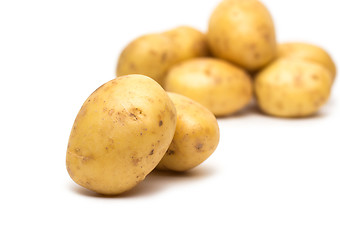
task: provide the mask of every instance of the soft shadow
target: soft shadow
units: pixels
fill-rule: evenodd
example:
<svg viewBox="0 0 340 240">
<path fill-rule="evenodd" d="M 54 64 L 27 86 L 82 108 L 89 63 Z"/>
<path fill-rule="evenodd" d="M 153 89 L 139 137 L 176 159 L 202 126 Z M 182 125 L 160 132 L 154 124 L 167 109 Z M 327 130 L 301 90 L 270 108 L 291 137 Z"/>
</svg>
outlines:
<svg viewBox="0 0 340 240">
<path fill-rule="evenodd" d="M 217 116 L 217 119 L 221 119 L 220 120 L 224 119 L 228 119 L 239 118 L 255 114 L 259 114 L 260 112 L 260 111 L 255 103 L 256 102 L 251 102 L 251 103 L 247 105 L 247 106 L 240 110 L 230 115 L 222 116 Z"/>
<path fill-rule="evenodd" d="M 258 114 L 259 114 L 264 117 L 269 118 L 280 120 L 296 121 L 300 121 L 316 119 L 320 119 L 325 117 L 328 115 L 327 113 L 323 111 L 319 111 L 311 115 L 306 116 L 292 117 L 282 117 L 270 115 L 264 112 L 259 108 L 257 106 L 258 110 Z"/>
<path fill-rule="evenodd" d="M 126 192 L 119 195 L 115 195 L 111 196 L 96 193 L 73 183 L 69 185 L 69 189 L 74 192 L 80 195 L 88 197 L 97 198 L 111 198 L 109 199 L 118 198 L 131 198 L 138 197 L 147 196 L 158 193 L 164 190 L 169 187 L 174 186 L 177 184 L 183 184 L 183 182 L 197 181 L 198 180 L 213 175 L 215 171 L 213 168 L 206 166 L 202 167 L 198 167 L 189 171 L 185 172 L 178 172 L 164 171 L 154 170 L 140 183 L 132 189 Z"/>
<path fill-rule="evenodd" d="M 254 101 L 243 109 L 231 115 L 223 116 L 218 116 L 217 119 L 220 120 L 224 120 L 231 119 L 240 118 L 248 116 L 253 116 L 258 115 L 263 117 L 275 119 L 280 120 L 291 120 L 298 121 L 307 120 L 318 119 L 323 118 L 329 115 L 330 111 L 327 111 L 327 108 L 330 108 L 333 104 L 334 106 L 334 102 L 330 101 L 327 105 L 323 106 L 319 111 L 313 114 L 308 116 L 292 117 L 282 117 L 270 115 L 262 111 L 259 107 Z"/>
</svg>

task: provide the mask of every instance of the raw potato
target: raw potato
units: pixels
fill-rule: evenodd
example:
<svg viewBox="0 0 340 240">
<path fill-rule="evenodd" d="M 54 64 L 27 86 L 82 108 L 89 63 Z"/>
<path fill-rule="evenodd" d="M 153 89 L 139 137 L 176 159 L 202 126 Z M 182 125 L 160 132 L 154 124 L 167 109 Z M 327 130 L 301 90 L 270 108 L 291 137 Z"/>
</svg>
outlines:
<svg viewBox="0 0 340 240">
<path fill-rule="evenodd" d="M 167 150 L 173 138 L 176 126 L 176 110 L 172 102 L 164 90 L 153 79 L 140 75 L 128 75 L 110 81 L 100 87 L 86 100 L 77 116 L 72 129 L 68 144 L 66 161 L 68 173 L 75 182 L 84 187 L 98 193 L 110 195 L 122 193 L 132 188 L 145 178 L 157 165 Z"/>
<path fill-rule="evenodd" d="M 208 44 L 207 42 L 206 35 L 199 31 L 191 27 L 185 26 L 181 26 L 166 32 L 163 34 L 170 38 L 174 45 L 174 49 L 176 58 L 176 63 L 193 58 L 200 57 L 208 56 L 209 54 Z"/>
<path fill-rule="evenodd" d="M 200 104 L 184 96 L 173 93 L 168 93 L 176 108 L 177 114 L 177 121 L 175 135 L 169 148 L 159 164 L 155 167 L 160 170 L 186 171 L 195 167 L 202 163 L 204 161 L 213 153 L 217 146 L 219 141 L 219 128 L 215 116 L 207 109 Z"/>
<path fill-rule="evenodd" d="M 276 41 L 275 30 L 272 18 L 268 10 L 263 4 L 256 0 L 223 0 L 217 7 L 212 14 L 209 23 L 208 31 L 207 35 L 210 48 L 214 56 L 230 61 L 250 71 L 257 70 L 271 61 L 276 56 Z"/>
<path fill-rule="evenodd" d="M 312 62 L 295 58 L 291 58 L 287 59 L 280 59 L 272 63 L 261 72 L 258 75 L 255 80 L 255 91 L 258 103 L 263 112 L 274 116 L 283 117 L 302 117 L 311 115 L 317 112 L 320 107 L 326 102 L 330 94 L 332 82 L 332 78 L 330 73 L 327 69 L 320 65 Z"/>
<path fill-rule="evenodd" d="M 138 38 L 130 43 L 122 52 L 118 60 L 116 72 L 117 76 L 119 76 L 136 73 L 146 75 L 152 78 L 162 85 L 164 76 L 169 68 L 175 64 L 184 60 L 191 58 L 206 56 L 209 54 L 207 41 L 205 35 L 197 30 L 190 27 L 182 26 L 163 33 L 146 35 Z"/>
<path fill-rule="evenodd" d="M 196 101 L 204 106 L 217 116 L 230 115 L 240 110 L 250 102 L 252 98 L 252 84 L 249 75 L 243 70 L 233 65 L 222 60 L 210 58 L 199 58 L 195 59 L 192 59 L 174 66 L 169 72 L 165 79 L 165 89 L 168 91 L 178 93 L 188 97 Z"/>
<path fill-rule="evenodd" d="M 285 58 L 290 57 L 303 59 L 314 62 L 320 64 L 326 68 L 330 71 L 332 75 L 332 79 L 334 79 L 336 75 L 336 67 L 334 62 L 331 57 L 325 50 L 318 46 L 306 43 L 292 42 L 290 43 L 284 43 L 279 45 L 278 47 L 278 51 L 277 58 Z"/>
<path fill-rule="evenodd" d="M 142 74 L 150 77 L 156 81 L 161 84 L 164 76 L 168 68 L 174 64 L 176 60 L 175 57 L 175 51 L 173 42 L 169 38 L 162 34 L 150 34 L 138 38 L 130 43 L 122 52 L 118 60 L 116 72 L 116 76 L 121 76 L 131 74 Z"/>
</svg>

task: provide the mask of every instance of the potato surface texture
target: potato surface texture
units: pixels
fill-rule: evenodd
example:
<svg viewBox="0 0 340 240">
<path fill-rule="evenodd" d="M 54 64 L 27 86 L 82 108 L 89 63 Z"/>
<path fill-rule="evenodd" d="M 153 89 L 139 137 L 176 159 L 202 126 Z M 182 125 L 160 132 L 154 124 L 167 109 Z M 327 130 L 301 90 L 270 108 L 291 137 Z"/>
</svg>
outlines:
<svg viewBox="0 0 340 240">
<path fill-rule="evenodd" d="M 83 105 L 76 118 L 70 136 L 67 151 L 66 163 L 68 172 L 72 179 L 80 185 L 95 192 L 108 195 L 120 194 L 132 188 L 146 177 L 146 175 L 154 169 L 164 155 L 172 140 L 176 126 L 176 111 L 172 102 L 160 85 L 150 78 L 142 75 L 130 75 L 117 78 L 108 82 L 93 92 Z"/>
<path fill-rule="evenodd" d="M 117 76 L 120 76 L 130 74 L 142 74 L 152 78 L 162 85 L 164 77 L 169 68 L 175 64 L 184 60 L 196 57 L 206 56 L 209 54 L 207 41 L 205 35 L 199 31 L 190 27 L 182 26 L 163 33 L 161 33 L 144 35 L 134 40 L 129 44 L 125 48 L 120 55 L 117 66 L 116 71 Z"/>
<path fill-rule="evenodd" d="M 202 163 L 204 161 L 213 153 L 217 146 L 219 141 L 219 129 L 217 121 L 214 115 L 209 110 L 198 103 L 184 96 L 173 93 L 168 93 L 176 108 L 177 114 L 177 121 L 175 134 L 170 146 L 163 158 L 156 168 L 160 170 L 186 171 L 195 167 Z"/>
<path fill-rule="evenodd" d="M 248 74 L 243 70 L 229 63 L 222 60 L 210 58 L 199 58 L 189 60 L 174 66 L 168 73 L 165 79 L 165 89 L 168 91 L 178 93 L 194 100 L 206 107 L 216 116 L 221 116 L 233 114 L 247 105 L 252 98 L 252 83 Z"/>
<path fill-rule="evenodd" d="M 334 62 L 330 55 L 323 49 L 320 47 L 312 44 L 306 43 L 294 42 L 290 42 L 292 43 L 284 43 L 279 45 L 278 47 L 278 51 L 277 58 L 297 58 L 306 60 L 314 62 L 319 64 L 323 66 L 328 69 L 331 73 L 332 74 L 332 78 L 334 79 L 336 75 L 336 67 Z"/>
<path fill-rule="evenodd" d="M 213 55 L 217 57 L 230 61 L 250 71 L 256 70 L 262 67 L 271 61 L 275 57 L 276 51 L 276 40 L 274 24 L 271 15 L 263 4 L 256 0 L 224 0 L 215 9 L 210 18 L 207 36 L 209 45 Z"/>
<path fill-rule="evenodd" d="M 331 91 L 332 80 L 330 72 L 325 68 L 318 64 L 300 59 L 279 59 L 271 64 L 259 73 L 255 80 L 255 91 L 258 103 L 262 111 L 270 115 L 281 117 L 302 117 L 311 115 L 316 112 L 328 99 Z"/>
<path fill-rule="evenodd" d="M 209 54 L 209 50 L 206 35 L 199 31 L 191 27 L 187 26 L 181 26 L 166 32 L 163 34 L 168 37 L 172 41 L 174 45 L 174 52 L 176 60 L 176 63 L 193 58 L 208 56 Z"/>
<path fill-rule="evenodd" d="M 174 46 L 168 37 L 161 34 L 148 34 L 150 35 L 145 35 L 136 39 L 129 44 L 127 46 L 122 52 L 119 57 L 117 66 L 116 71 L 117 76 L 121 76 L 131 74 L 142 74 L 152 78 L 161 84 L 164 75 L 169 67 L 174 64 L 176 60 L 174 52 L 175 52 Z"/>
</svg>

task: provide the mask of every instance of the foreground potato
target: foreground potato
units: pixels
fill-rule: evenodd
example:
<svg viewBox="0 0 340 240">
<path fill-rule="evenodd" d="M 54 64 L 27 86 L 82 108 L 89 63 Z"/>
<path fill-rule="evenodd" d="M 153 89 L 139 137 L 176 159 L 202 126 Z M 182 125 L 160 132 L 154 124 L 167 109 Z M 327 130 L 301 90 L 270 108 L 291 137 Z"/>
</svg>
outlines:
<svg viewBox="0 0 340 240">
<path fill-rule="evenodd" d="M 131 74 L 142 74 L 148 76 L 152 78 L 161 84 L 163 78 L 168 68 L 174 64 L 176 60 L 175 55 L 175 50 L 173 42 L 167 37 L 162 34 L 150 34 L 138 38 L 130 43 L 122 52 L 118 60 L 116 72 L 116 76 L 121 76 Z"/>
<path fill-rule="evenodd" d="M 164 76 L 169 68 L 175 64 L 184 60 L 196 57 L 206 56 L 209 54 L 207 41 L 205 35 L 194 28 L 183 26 L 166 32 L 157 34 L 151 34 L 140 37 L 131 42 L 122 52 L 118 60 L 116 72 L 117 76 L 120 76 L 130 74 L 141 74 L 146 75 L 152 78 L 162 85 Z"/>
<path fill-rule="evenodd" d="M 68 173 L 75 182 L 84 187 L 102 194 L 118 194 L 128 190 L 144 179 L 146 175 L 156 167 L 168 148 L 174 135 L 176 122 L 176 109 L 166 93 L 153 79 L 140 75 L 130 75 L 118 78 L 108 82 L 95 91 L 84 103 L 74 123 L 69 140 L 66 161 Z"/>
<path fill-rule="evenodd" d="M 163 170 L 184 171 L 194 168 L 204 161 L 213 153 L 217 146 L 219 141 L 219 128 L 215 117 L 210 111 L 198 103 L 188 98 L 178 94 L 172 93 L 168 93 L 176 108 L 177 114 L 177 121 L 175 135 L 169 148 L 159 164 L 157 165 L 157 169 Z"/>
<path fill-rule="evenodd" d="M 280 117 L 302 117 L 310 115 L 316 112 L 327 100 L 330 94 L 332 80 L 330 72 L 325 68 L 318 64 L 300 59 L 279 59 L 267 67 L 261 72 L 258 75 L 255 80 L 255 91 L 259 106 L 265 113 Z"/>
<path fill-rule="evenodd" d="M 328 69 L 331 73 L 332 75 L 332 79 L 334 79 L 336 75 L 336 67 L 334 62 L 328 53 L 323 49 L 317 46 L 311 44 L 305 43 L 294 42 L 290 43 L 284 43 L 279 45 L 278 47 L 278 51 L 277 58 L 288 58 L 286 57 L 294 58 L 298 58 L 314 62 L 319 64 L 323 66 Z"/>
<path fill-rule="evenodd" d="M 256 0 L 223 0 L 217 7 L 212 14 L 209 22 L 209 26 L 207 35 L 210 48 L 214 56 L 233 62 L 248 70 L 253 71 L 262 67 L 271 61 L 275 57 L 276 51 L 276 39 L 274 26 L 271 15 L 263 4 Z"/>
<path fill-rule="evenodd" d="M 222 116 L 234 113 L 246 106 L 252 98 L 252 85 L 250 77 L 241 69 L 222 60 L 210 58 L 197 58 L 178 64 L 171 69 L 165 79 L 164 85 L 167 91 L 178 93 L 188 97 L 198 102 L 209 109 L 213 113 L 217 116 Z"/>
</svg>

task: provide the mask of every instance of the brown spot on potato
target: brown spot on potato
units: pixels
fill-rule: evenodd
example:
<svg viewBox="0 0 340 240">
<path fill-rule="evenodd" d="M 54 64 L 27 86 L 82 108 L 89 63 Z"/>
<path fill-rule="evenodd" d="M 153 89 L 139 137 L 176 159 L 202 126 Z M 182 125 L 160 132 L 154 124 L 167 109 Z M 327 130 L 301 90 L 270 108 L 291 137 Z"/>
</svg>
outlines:
<svg viewBox="0 0 340 240">
<path fill-rule="evenodd" d="M 156 51 L 152 49 L 149 51 L 150 54 L 154 56 L 157 55 L 157 51 Z"/>
<path fill-rule="evenodd" d="M 132 156 L 132 164 L 135 166 L 139 165 L 138 164 L 141 160 L 141 159 L 134 156 Z"/>
<path fill-rule="evenodd" d="M 195 147 L 197 151 L 201 151 L 201 150 L 203 147 L 203 143 L 197 143 L 195 146 Z"/>
<path fill-rule="evenodd" d="M 134 63 L 130 63 L 129 66 L 131 70 L 135 71 L 136 69 L 136 65 Z"/>
<path fill-rule="evenodd" d="M 161 62 L 165 62 L 167 58 L 167 54 L 168 53 L 164 52 L 161 57 Z"/>
<path fill-rule="evenodd" d="M 222 78 L 217 76 L 215 77 L 214 78 L 214 83 L 216 84 L 220 84 L 222 82 Z"/>
<path fill-rule="evenodd" d="M 270 42 L 270 34 L 267 32 L 266 32 L 262 34 L 262 38 L 263 37 L 265 41 Z"/>
<path fill-rule="evenodd" d="M 149 155 L 153 155 L 154 153 L 154 149 L 152 149 L 149 154 Z"/>
<path fill-rule="evenodd" d="M 250 45 L 249 43 L 249 49 L 251 50 L 255 50 L 256 48 L 256 44 L 255 43 L 251 43 Z"/>
<path fill-rule="evenodd" d="M 210 76 L 212 72 L 211 73 L 211 69 L 207 68 L 204 70 L 205 75 Z"/>
<path fill-rule="evenodd" d="M 282 110 L 283 110 L 283 106 L 282 102 L 277 102 L 276 105 L 277 109 Z"/>
<path fill-rule="evenodd" d="M 170 155 L 174 155 L 175 153 L 175 151 L 170 149 L 169 148 L 166 152 L 166 154 Z"/>
<path fill-rule="evenodd" d="M 314 73 L 311 77 L 313 80 L 318 81 L 319 80 L 319 76 L 315 74 Z"/>
<path fill-rule="evenodd" d="M 136 115 L 132 113 L 130 113 L 130 117 L 135 121 L 139 120 L 138 119 Z"/>
<path fill-rule="evenodd" d="M 81 160 L 84 162 L 86 162 L 92 159 L 92 157 L 88 156 L 82 156 Z"/>
<path fill-rule="evenodd" d="M 296 87 L 301 87 L 303 85 L 302 76 L 301 75 L 297 75 L 294 79 L 294 83 Z"/>
<path fill-rule="evenodd" d="M 163 121 L 161 119 L 159 122 L 159 126 L 162 126 L 163 125 Z"/>
<path fill-rule="evenodd" d="M 114 109 L 110 109 L 108 113 L 111 117 L 114 112 L 115 112 Z"/>
<path fill-rule="evenodd" d="M 261 55 L 259 53 L 255 52 L 254 54 L 254 58 L 257 59 L 259 59 Z"/>
</svg>

